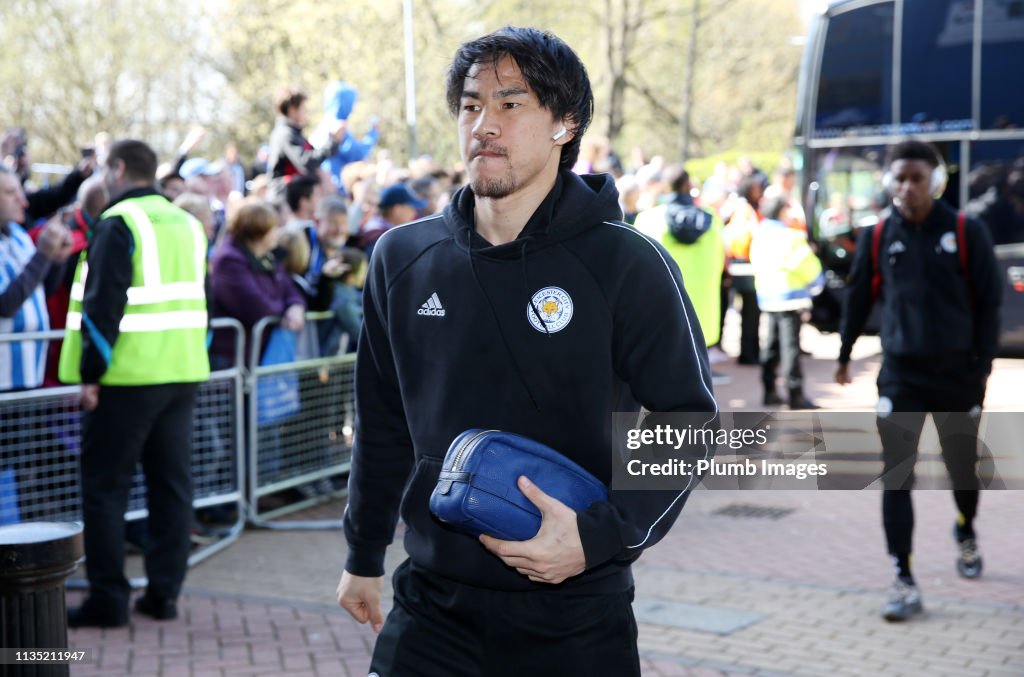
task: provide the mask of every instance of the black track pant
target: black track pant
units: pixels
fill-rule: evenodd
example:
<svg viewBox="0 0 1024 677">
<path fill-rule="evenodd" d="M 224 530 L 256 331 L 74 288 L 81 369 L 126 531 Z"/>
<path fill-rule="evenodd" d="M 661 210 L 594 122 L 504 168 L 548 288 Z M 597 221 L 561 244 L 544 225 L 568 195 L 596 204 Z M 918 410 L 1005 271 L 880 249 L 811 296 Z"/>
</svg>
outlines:
<svg viewBox="0 0 1024 677">
<path fill-rule="evenodd" d="M 146 483 L 149 515 L 145 557 L 149 593 L 168 599 L 177 599 L 186 572 L 192 520 L 191 450 L 192 446 L 193 409 L 199 384 L 188 383 L 129 387 L 101 386 L 98 408 L 83 414 L 81 466 L 85 556 L 91 597 L 115 613 L 126 612 L 131 588 L 124 574 L 124 517 L 136 464 L 141 462 Z"/>
<path fill-rule="evenodd" d="M 931 411 L 939 436 L 942 458 L 952 483 L 954 500 L 960 512 L 970 521 L 976 516 L 978 501 L 978 417 L 984 397 L 984 381 L 937 370 L 930 373 L 919 365 L 911 372 L 887 360 L 879 375 L 879 413 L 877 424 L 883 448 L 883 483 L 882 512 L 889 554 L 898 555 L 912 553 L 912 536 L 914 520 L 910 491 L 914 483 L 914 466 L 917 459 L 919 439 L 927 413 Z"/>
<path fill-rule="evenodd" d="M 370 672 L 383 677 L 473 677 L 599 675 L 640 676 L 636 625 L 632 611 L 633 590 L 618 593 L 578 594 L 565 590 L 514 592 L 495 591 L 461 584 L 426 571 L 407 560 L 394 573 L 395 602 L 375 646 Z"/>
</svg>

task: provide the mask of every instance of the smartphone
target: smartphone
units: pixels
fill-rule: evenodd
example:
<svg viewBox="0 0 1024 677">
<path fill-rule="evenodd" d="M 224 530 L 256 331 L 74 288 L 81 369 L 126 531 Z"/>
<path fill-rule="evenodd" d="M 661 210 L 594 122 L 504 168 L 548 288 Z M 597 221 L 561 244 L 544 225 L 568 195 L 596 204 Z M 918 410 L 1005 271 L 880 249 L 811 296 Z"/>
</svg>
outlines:
<svg viewBox="0 0 1024 677">
<path fill-rule="evenodd" d="M 60 209 L 58 213 L 62 224 L 69 228 L 75 228 L 75 210 L 71 207 L 65 207 Z"/>
<path fill-rule="evenodd" d="M 95 157 L 95 146 L 86 146 L 81 148 L 81 155 L 82 159 L 89 159 Z"/>
</svg>

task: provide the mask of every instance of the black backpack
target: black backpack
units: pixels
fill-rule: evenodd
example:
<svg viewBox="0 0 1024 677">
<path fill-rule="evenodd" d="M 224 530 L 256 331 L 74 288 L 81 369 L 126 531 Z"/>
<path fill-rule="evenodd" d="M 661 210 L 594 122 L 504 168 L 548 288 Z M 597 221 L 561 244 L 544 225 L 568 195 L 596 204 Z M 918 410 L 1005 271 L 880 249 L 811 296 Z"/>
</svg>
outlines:
<svg viewBox="0 0 1024 677">
<path fill-rule="evenodd" d="M 693 244 L 706 232 L 712 227 L 712 214 L 696 206 L 690 200 L 684 201 L 677 198 L 667 204 L 666 219 L 669 230 L 675 240 L 682 244 Z"/>
</svg>

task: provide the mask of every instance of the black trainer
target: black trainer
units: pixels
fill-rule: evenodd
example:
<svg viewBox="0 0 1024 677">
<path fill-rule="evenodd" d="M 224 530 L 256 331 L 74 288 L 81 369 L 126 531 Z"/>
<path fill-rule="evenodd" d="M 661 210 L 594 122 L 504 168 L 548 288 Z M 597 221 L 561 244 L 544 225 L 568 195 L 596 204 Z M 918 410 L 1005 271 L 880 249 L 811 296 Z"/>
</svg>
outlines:
<svg viewBox="0 0 1024 677">
<path fill-rule="evenodd" d="M 818 410 L 820 407 L 806 397 L 801 388 L 794 388 L 789 390 L 789 395 L 788 406 L 790 410 Z"/>
<path fill-rule="evenodd" d="M 961 540 L 955 524 L 953 533 L 958 545 L 958 555 L 956 563 L 956 567 L 958 572 L 961 577 L 969 579 L 975 579 L 981 576 L 982 568 L 982 559 L 978 550 L 976 538 L 972 536 Z"/>
<path fill-rule="evenodd" d="M 128 624 L 127 610 L 119 611 L 104 606 L 92 598 L 86 598 L 80 607 L 67 609 L 68 628 L 90 627 L 111 628 L 122 627 Z"/>
<path fill-rule="evenodd" d="M 922 613 L 923 609 L 922 599 L 918 588 L 912 583 L 896 578 L 893 583 L 888 601 L 882 608 L 881 615 L 887 622 L 897 622 L 909 620 L 915 615 Z"/>
<path fill-rule="evenodd" d="M 135 605 L 135 610 L 140 613 L 156 620 L 172 620 L 177 618 L 178 614 L 175 601 L 151 596 L 147 593 L 137 599 Z"/>
</svg>

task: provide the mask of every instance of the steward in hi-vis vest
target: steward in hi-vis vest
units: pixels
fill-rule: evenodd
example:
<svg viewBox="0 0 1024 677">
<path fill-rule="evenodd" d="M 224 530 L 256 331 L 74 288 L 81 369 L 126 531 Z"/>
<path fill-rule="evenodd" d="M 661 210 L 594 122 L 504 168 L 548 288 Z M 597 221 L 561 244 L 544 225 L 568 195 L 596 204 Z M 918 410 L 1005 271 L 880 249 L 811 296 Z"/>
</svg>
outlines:
<svg viewBox="0 0 1024 677">
<path fill-rule="evenodd" d="M 177 617 L 176 601 L 185 577 L 194 517 L 191 463 L 195 403 L 200 383 L 208 379 L 206 267 L 207 239 L 200 223 L 154 190 L 157 155 L 145 142 L 124 139 L 112 144 L 103 177 L 113 201 L 100 217 L 75 273 L 58 373 L 64 382 L 81 383 L 81 488 L 85 554 L 88 560 L 89 594 L 80 607 L 68 609 L 68 627 L 118 627 L 128 624 L 131 587 L 124 574 L 124 516 L 136 466 L 143 467 L 148 512 L 145 569 L 148 581 L 145 595 L 136 600 L 135 611 L 160 621 Z"/>
<path fill-rule="evenodd" d="M 122 200 L 102 213 L 101 218 L 121 217 L 133 240 L 131 281 L 116 341 L 111 344 L 101 335 L 92 332 L 91 339 L 108 366 L 98 381 L 104 385 L 147 385 L 207 380 L 209 373 L 206 339 L 208 321 L 205 291 L 207 241 L 201 224 L 186 212 L 174 206 L 162 196 L 154 193 Z M 76 270 L 67 319 L 67 333 L 60 359 L 60 379 L 67 383 L 81 383 L 82 331 L 94 332 L 90 318 L 83 311 L 83 302 L 89 269 L 88 258 L 82 257 Z"/>
<path fill-rule="evenodd" d="M 721 285 L 725 261 L 723 226 L 720 218 L 711 210 L 704 210 L 696 205 L 690 195 L 691 185 L 689 175 L 685 170 L 678 170 L 669 178 L 673 193 L 669 202 L 638 213 L 634 224 L 637 230 L 659 242 L 676 262 L 682 275 L 685 287 L 696 312 L 706 344 L 711 347 L 720 341 Z"/>
</svg>

